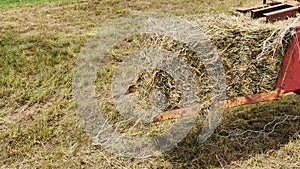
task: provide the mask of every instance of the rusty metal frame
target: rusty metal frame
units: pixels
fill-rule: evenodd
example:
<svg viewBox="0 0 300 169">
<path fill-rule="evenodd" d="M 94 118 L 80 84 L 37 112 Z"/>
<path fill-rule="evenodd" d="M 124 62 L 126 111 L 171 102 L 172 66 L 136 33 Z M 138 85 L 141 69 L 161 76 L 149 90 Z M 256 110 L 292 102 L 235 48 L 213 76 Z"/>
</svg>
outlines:
<svg viewBox="0 0 300 169">
<path fill-rule="evenodd" d="M 162 121 L 174 119 L 183 117 L 190 116 L 198 114 L 197 110 L 201 107 L 198 105 L 194 105 L 192 106 L 187 107 L 176 109 L 175 109 L 163 112 L 156 116 L 153 120 L 153 122 L 160 122 Z"/>
<path fill-rule="evenodd" d="M 251 12 L 251 18 L 255 19 L 256 18 L 264 17 L 266 13 L 268 13 L 284 9 L 292 7 L 291 5 L 283 4 L 278 4 L 276 5 L 270 6 L 265 8 L 253 10 Z"/>
<path fill-rule="evenodd" d="M 300 12 L 299 10 L 300 6 L 300 1 L 298 0 L 274 0 L 269 3 L 266 2 L 268 1 L 263 1 L 263 4 L 261 5 L 243 8 L 237 8 L 236 11 L 244 13 L 251 11 L 251 18 L 255 19 L 257 18 L 266 17 L 266 22 L 273 22 L 295 16 L 297 12 Z"/>
<path fill-rule="evenodd" d="M 257 103 L 260 102 L 270 101 L 278 99 L 282 97 L 284 93 L 284 89 L 278 88 L 275 90 L 270 92 L 255 94 L 254 95 L 237 97 L 232 99 L 220 101 L 215 104 L 222 107 L 219 108 L 226 108 L 224 109 L 236 107 L 244 105 Z M 199 113 L 198 110 L 201 106 L 199 105 L 195 105 L 191 106 L 177 109 L 175 109 L 163 112 L 156 116 L 153 120 L 153 122 L 157 122 L 174 119 L 189 116 L 196 115 Z"/>
<path fill-rule="evenodd" d="M 272 12 L 264 14 L 265 17 L 266 15 L 266 20 L 267 24 L 269 22 L 274 22 L 278 20 L 286 19 L 290 17 L 294 17 L 298 11 L 299 9 L 299 7 L 291 7 L 289 8 L 288 8 Z"/>
</svg>

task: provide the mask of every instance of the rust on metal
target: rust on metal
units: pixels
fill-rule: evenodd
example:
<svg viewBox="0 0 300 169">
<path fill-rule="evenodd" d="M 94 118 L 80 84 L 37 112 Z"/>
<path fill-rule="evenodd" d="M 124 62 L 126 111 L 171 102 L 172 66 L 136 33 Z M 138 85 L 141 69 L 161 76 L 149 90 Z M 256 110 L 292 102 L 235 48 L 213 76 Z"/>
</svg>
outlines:
<svg viewBox="0 0 300 169">
<path fill-rule="evenodd" d="M 163 112 L 158 115 L 154 118 L 153 122 L 158 122 L 168 120 L 184 117 L 189 116 L 196 115 L 197 113 L 197 111 L 196 111 L 199 107 L 199 105 L 193 105 L 195 106 L 191 106 L 178 109 L 175 109 Z"/>
<path fill-rule="evenodd" d="M 230 108 L 245 105 L 250 104 L 267 101 L 275 100 L 282 97 L 284 93 L 284 90 L 280 88 L 277 88 L 276 90 L 269 92 L 256 94 L 248 96 L 244 96 L 233 98 L 234 99 L 225 100 L 223 106 L 224 104 L 224 108 Z"/>
<path fill-rule="evenodd" d="M 269 101 L 278 99 L 282 97 L 284 93 L 284 89 L 278 88 L 275 90 L 270 92 L 255 94 L 254 95 L 237 97 L 232 99 L 220 101 L 215 104 L 222 107 L 219 108 L 231 108 L 239 106 L 261 102 Z M 158 122 L 173 119 L 189 116 L 195 115 L 199 112 L 195 111 L 201 107 L 201 105 L 193 105 L 195 106 L 191 106 L 167 111 L 161 113 L 154 118 L 153 122 Z"/>
<path fill-rule="evenodd" d="M 254 18 L 266 17 L 266 22 L 274 22 L 278 20 L 284 19 L 294 16 L 298 11 L 299 13 L 300 1 L 300 0 L 274 0 L 269 3 L 266 2 L 268 1 L 263 0 L 263 4 L 258 6 L 249 7 L 243 8 L 237 8 L 236 10 L 239 12 L 245 13 L 251 11 L 251 18 L 256 19 Z"/>
<path fill-rule="evenodd" d="M 299 7 L 292 7 L 288 8 L 272 12 L 263 14 L 266 16 L 266 20 L 267 24 L 269 22 L 274 22 L 278 20 L 287 19 L 287 18 L 295 16 L 298 11 L 299 11 Z"/>
<path fill-rule="evenodd" d="M 291 5 L 283 4 L 277 4 L 279 5 L 275 5 L 260 9 L 252 10 L 251 13 L 251 18 L 255 19 L 256 18 L 264 17 L 265 15 L 263 14 L 267 13 L 280 10 L 283 9 L 292 7 Z"/>
</svg>

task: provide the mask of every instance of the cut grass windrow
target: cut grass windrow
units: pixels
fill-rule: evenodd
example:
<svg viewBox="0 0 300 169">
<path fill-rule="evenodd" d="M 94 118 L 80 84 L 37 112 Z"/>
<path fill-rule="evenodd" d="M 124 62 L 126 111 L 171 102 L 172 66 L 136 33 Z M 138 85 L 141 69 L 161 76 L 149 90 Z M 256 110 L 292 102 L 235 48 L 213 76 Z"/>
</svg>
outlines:
<svg viewBox="0 0 300 169">
<path fill-rule="evenodd" d="M 268 165 L 267 161 L 271 158 L 274 165 L 293 166 L 299 162 L 299 156 L 300 152 L 295 144 L 300 144 L 298 140 L 299 124 L 299 119 L 290 119 L 283 125 L 278 126 L 272 134 L 245 133 L 249 135 L 234 136 L 238 129 L 245 130 L 249 129 L 260 130 L 267 123 L 273 120 L 275 116 L 283 116 L 284 114 L 299 115 L 300 109 L 299 105 L 300 101 L 297 95 L 287 95 L 283 100 L 252 105 L 230 110 L 223 122 L 212 137 L 205 144 L 198 145 L 196 138 L 200 130 L 196 127 L 182 143 L 175 149 L 158 156 L 145 159 L 135 159 L 121 158 L 106 152 L 100 147 L 92 145 L 92 141 L 81 129 L 79 121 L 74 111 L 74 104 L 72 98 L 72 87 L 73 71 L 78 54 L 88 39 L 97 29 L 115 18 L 141 12 L 164 12 L 182 16 L 203 14 L 208 12 L 219 13 L 230 10 L 236 6 L 252 5 L 261 1 L 242 1 L 238 0 L 218 1 L 192 1 L 182 0 L 164 1 L 160 0 L 140 1 L 107 0 L 101 1 L 85 0 L 30 4 L 34 1 L 0 1 L 0 3 L 0 16 L 0 153 L 0 168 L 156 168 L 212 168 L 235 163 L 234 167 L 242 168 L 255 165 L 259 163 Z M 275 155 L 279 148 L 278 153 L 287 152 L 281 159 L 291 159 L 287 164 L 282 160 L 272 157 L 272 151 Z M 258 138 L 242 140 L 247 136 Z M 273 128 L 266 128 L 266 133 Z M 104 84 L 100 80 L 98 84 Z"/>
</svg>

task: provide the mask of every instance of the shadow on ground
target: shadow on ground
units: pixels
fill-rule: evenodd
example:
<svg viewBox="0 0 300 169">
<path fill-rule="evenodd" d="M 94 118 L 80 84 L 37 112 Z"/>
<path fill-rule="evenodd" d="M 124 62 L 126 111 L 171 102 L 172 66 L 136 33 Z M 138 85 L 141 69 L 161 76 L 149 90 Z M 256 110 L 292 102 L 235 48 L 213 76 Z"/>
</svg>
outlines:
<svg viewBox="0 0 300 169">
<path fill-rule="evenodd" d="M 229 164 L 234 161 L 241 160 L 246 160 L 256 154 L 265 153 L 270 150 L 276 150 L 288 143 L 288 142 L 297 138 L 300 130 L 300 118 L 295 116 L 300 116 L 300 97 L 294 94 L 284 97 L 282 100 L 256 104 L 224 111 L 228 113 L 224 118 L 222 123 L 211 137 L 204 143 L 200 145 L 197 141 L 197 136 L 201 129 L 196 129 L 189 134 L 186 138 L 177 148 L 170 151 L 165 154 L 165 159 L 169 161 L 177 168 L 199 168 L 220 167 Z M 248 130 L 252 130 L 254 131 L 242 132 Z M 262 132 L 254 132 L 262 130 Z"/>
</svg>

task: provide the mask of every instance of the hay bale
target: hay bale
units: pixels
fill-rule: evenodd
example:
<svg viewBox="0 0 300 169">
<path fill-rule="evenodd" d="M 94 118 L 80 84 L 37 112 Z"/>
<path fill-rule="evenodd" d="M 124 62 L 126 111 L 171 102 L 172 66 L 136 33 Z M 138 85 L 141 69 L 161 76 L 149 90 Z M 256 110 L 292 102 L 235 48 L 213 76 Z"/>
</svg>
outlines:
<svg viewBox="0 0 300 169">
<path fill-rule="evenodd" d="M 217 49 L 218 55 L 222 62 L 226 76 L 226 82 L 230 86 L 226 93 L 229 98 L 240 96 L 244 96 L 274 90 L 280 68 L 287 44 L 290 36 L 282 37 L 282 30 L 287 27 L 290 21 L 283 21 L 272 24 L 266 24 L 259 20 L 253 20 L 246 16 L 237 17 L 233 16 L 220 15 L 218 16 L 209 16 L 193 17 L 189 18 L 211 41 Z M 200 94 L 204 94 L 210 90 L 203 88 L 203 85 L 210 85 L 207 83 L 203 83 L 205 77 L 199 77 L 204 69 L 203 64 L 194 57 L 193 58 L 194 53 L 190 49 L 179 42 L 163 37 L 156 37 L 154 47 L 161 47 L 173 52 L 177 52 L 179 57 L 187 62 L 195 72 L 195 77 L 198 81 L 200 90 L 201 89 L 205 91 Z M 247 67 L 251 67 L 243 76 L 237 79 L 244 72 L 249 68 Z M 260 57 L 255 64 L 250 64 L 258 57 Z M 148 36 L 144 36 L 144 38 L 149 39 L 149 34 Z M 149 41 L 146 45 L 151 46 Z M 158 74 L 157 73 L 157 77 L 163 76 Z M 203 96 L 199 96 L 201 99 Z"/>
<path fill-rule="evenodd" d="M 191 19 L 196 26 L 210 38 L 212 43 L 216 46 L 219 57 L 222 61 L 225 71 L 227 84 L 232 84 L 232 87 L 227 90 L 227 96 L 230 98 L 238 96 L 243 96 L 274 90 L 276 82 L 286 47 L 291 36 L 287 35 L 282 37 L 283 28 L 284 29 L 292 22 L 288 20 L 279 22 L 272 24 L 267 24 L 260 20 L 253 20 L 246 16 L 241 16 L 237 17 L 233 16 L 220 15 L 218 16 L 212 16 L 192 17 Z M 245 75 L 238 80 L 234 79 L 247 69 L 251 65 L 251 68 Z M 256 64 L 251 64 L 259 55 L 260 57 Z"/>
<path fill-rule="evenodd" d="M 230 86 L 226 92 L 228 98 L 243 96 L 274 90 L 276 82 L 288 41 L 290 36 L 287 35 L 283 36 L 282 30 L 288 26 L 291 21 L 283 21 L 272 24 L 266 24 L 259 20 L 253 20 L 245 16 L 233 16 L 220 15 L 216 16 L 189 16 L 188 19 L 211 40 L 212 44 L 216 47 L 218 55 L 223 65 L 226 76 L 226 83 Z M 180 60 L 184 61 L 194 73 L 193 77 L 197 83 L 199 90 L 198 99 L 198 103 L 203 103 L 212 98 L 212 88 L 203 63 L 195 57 L 195 52 L 190 49 L 187 45 L 177 41 L 167 36 L 152 34 L 144 34 L 130 37 L 119 43 L 115 46 L 111 53 L 106 56 L 103 62 L 123 62 L 127 58 L 133 53 L 142 49 L 151 48 L 163 49 L 176 54 Z M 148 109 L 152 104 L 165 102 L 160 100 L 155 102 L 151 101 L 152 94 L 153 90 L 162 91 L 168 101 L 160 106 L 165 107 L 163 110 L 173 109 L 181 106 L 180 101 L 182 97 L 181 91 L 172 77 L 166 72 L 159 70 L 146 70 L 148 71 L 138 72 L 133 82 L 139 89 L 132 97 L 140 107 L 140 109 Z M 113 63 L 114 66 L 108 66 L 111 72 L 117 71 L 116 65 Z M 103 79 L 107 75 L 103 74 L 98 79 Z M 112 75 L 107 82 L 111 83 Z M 106 95 L 109 93 L 103 93 L 100 95 Z M 290 35 L 294 33 L 291 30 Z"/>
<path fill-rule="evenodd" d="M 219 16 L 192 16 L 188 17 L 211 41 L 216 46 L 218 55 L 222 62 L 225 71 L 227 84 L 232 84 L 232 87 L 227 90 L 227 97 L 232 98 L 238 96 L 244 96 L 269 91 L 274 89 L 278 74 L 287 44 L 288 38 L 282 39 L 281 31 L 283 27 L 287 26 L 290 21 L 277 22 L 276 24 L 268 24 L 242 16 L 238 17 L 221 15 Z M 124 119 L 114 105 L 111 99 L 106 99 L 110 95 L 113 76 L 117 69 L 119 62 L 123 62 L 133 53 L 142 49 L 151 47 L 166 50 L 176 54 L 181 60 L 185 62 L 194 73 L 193 77 L 197 83 L 199 90 L 198 103 L 205 103 L 202 110 L 208 108 L 209 104 L 208 100 L 212 98 L 211 91 L 211 87 L 203 63 L 195 57 L 195 52 L 191 50 L 188 46 L 169 37 L 153 34 L 145 34 L 130 37 L 119 43 L 104 57 L 103 61 L 105 66 L 99 67 L 96 91 L 98 98 L 98 104 L 111 124 L 116 124 L 116 127 L 119 132 L 134 136 L 142 136 L 140 135 L 153 136 L 158 135 L 165 131 L 175 122 L 171 121 L 157 124 L 147 124 L 131 122 Z M 138 72 L 132 83 L 136 85 L 138 89 L 135 93 L 129 94 L 135 109 L 147 112 L 152 103 L 162 111 L 181 107 L 180 102 L 182 94 L 173 78 L 166 72 L 159 70 L 145 70 L 147 71 Z M 257 56 L 261 56 L 257 63 L 251 66 L 251 68 L 242 78 L 235 81 L 235 78 L 243 72 Z M 163 91 L 164 97 L 157 98 L 162 100 L 151 101 L 151 99 L 157 99 L 151 94 L 155 91 Z M 270 49 L 263 46 L 265 41 L 265 46 L 272 44 Z M 124 78 L 128 77 L 124 74 Z"/>
<path fill-rule="evenodd" d="M 226 81 L 230 86 L 226 92 L 228 98 L 244 96 L 274 90 L 280 68 L 287 44 L 289 39 L 282 37 L 282 31 L 291 21 L 283 21 L 272 24 L 266 24 L 262 21 L 249 19 L 249 16 L 228 16 L 224 15 L 212 16 L 203 15 L 205 16 L 191 16 L 187 18 L 192 21 L 211 41 L 217 49 L 218 55 L 222 62 L 226 76 Z M 195 53 L 188 46 L 169 37 L 152 34 L 145 34 L 129 38 L 115 47 L 114 52 L 114 58 L 119 58 L 116 60 L 123 60 L 125 55 L 129 55 L 130 53 L 148 47 L 164 49 L 177 54 L 179 58 L 188 64 L 195 74 L 194 78 L 198 83 L 200 93 L 199 98 L 199 102 L 203 102 L 212 96 L 209 94 L 211 90 L 203 63 L 194 57 Z M 146 103 L 150 103 L 149 99 L 151 91 L 157 89 L 164 90 L 169 101 L 167 109 L 179 107 L 180 97 L 180 92 L 174 83 L 173 79 L 165 72 L 157 70 L 151 70 L 145 72 L 139 73 L 134 83 L 142 90 L 137 91 L 140 96 L 135 98 L 141 102 L 142 98 Z M 237 79 L 249 67 L 251 67 L 243 76 Z M 255 64 L 251 64 L 258 56 L 260 57 Z"/>
</svg>

